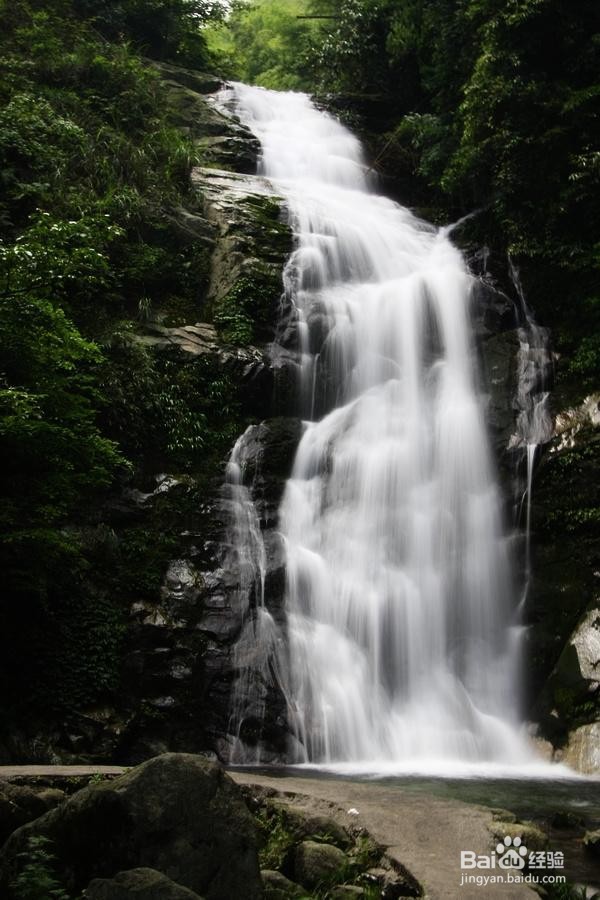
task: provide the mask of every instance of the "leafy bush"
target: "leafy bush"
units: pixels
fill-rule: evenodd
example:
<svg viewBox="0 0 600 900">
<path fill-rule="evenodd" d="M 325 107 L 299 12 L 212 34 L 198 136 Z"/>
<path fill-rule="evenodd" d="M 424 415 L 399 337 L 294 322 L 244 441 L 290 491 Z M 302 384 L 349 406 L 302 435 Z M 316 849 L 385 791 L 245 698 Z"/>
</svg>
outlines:
<svg viewBox="0 0 600 900">
<path fill-rule="evenodd" d="M 128 553 L 99 562 L 102 542 L 87 539 L 90 515 L 131 472 L 159 459 L 184 468 L 207 466 L 232 420 L 220 417 L 217 429 L 207 421 L 216 404 L 207 398 L 222 373 L 204 373 L 205 398 L 197 401 L 192 387 L 142 353 L 119 352 L 113 334 L 131 331 L 133 320 L 158 310 L 198 313 L 208 270 L 207 252 L 178 225 L 178 209 L 195 209 L 189 174 L 198 157 L 195 146 L 170 123 L 166 92 L 154 67 L 140 57 L 137 47 L 164 57 L 204 51 L 199 28 L 205 21 L 209 4 L 174 0 L 124 0 L 116 4 L 63 0 L 17 0 L 0 5 L 3 48 L 0 62 L 0 448 L 4 462 L 0 477 L 0 556 L 4 589 L 0 612 L 0 673 L 5 707 L 26 709 L 28 703 L 72 709 L 106 696 L 117 687 L 123 611 L 122 591 L 109 575 L 120 571 Z M 110 593 L 96 586 L 111 584 Z"/>
<path fill-rule="evenodd" d="M 56 858 L 50 851 L 51 842 L 47 837 L 29 837 L 27 851 L 19 855 L 22 866 L 18 875 L 11 885 L 16 900 L 70 900 L 69 896 L 63 888 L 53 873 L 53 865 Z"/>
</svg>

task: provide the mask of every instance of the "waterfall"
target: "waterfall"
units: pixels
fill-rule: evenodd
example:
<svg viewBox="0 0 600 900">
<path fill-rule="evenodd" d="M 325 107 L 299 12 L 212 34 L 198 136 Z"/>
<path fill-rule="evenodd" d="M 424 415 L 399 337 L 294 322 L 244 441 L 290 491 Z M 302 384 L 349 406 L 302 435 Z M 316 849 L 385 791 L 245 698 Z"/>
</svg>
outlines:
<svg viewBox="0 0 600 900">
<path fill-rule="evenodd" d="M 375 192 L 358 140 L 330 115 L 316 109 L 307 96 L 234 84 L 228 102 L 262 142 L 261 171 L 285 200 L 296 243 L 285 276 L 296 310 L 303 433 L 280 508 L 279 525 L 286 546 L 288 667 L 281 674 L 297 762 L 378 767 L 391 765 L 447 771 L 455 764 L 499 763 L 522 766 L 533 757 L 521 730 L 518 604 L 480 398 L 471 324 L 473 279 L 447 233 L 421 221 L 408 210 Z"/>
</svg>

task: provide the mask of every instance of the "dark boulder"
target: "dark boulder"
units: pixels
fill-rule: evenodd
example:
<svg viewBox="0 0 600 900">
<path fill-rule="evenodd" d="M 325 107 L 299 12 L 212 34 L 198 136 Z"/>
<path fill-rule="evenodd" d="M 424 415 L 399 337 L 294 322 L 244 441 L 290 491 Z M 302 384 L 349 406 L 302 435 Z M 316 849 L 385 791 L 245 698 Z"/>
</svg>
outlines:
<svg viewBox="0 0 600 900">
<path fill-rule="evenodd" d="M 233 897 L 260 898 L 262 891 L 258 862 L 256 829 L 238 788 L 218 765 L 195 755 L 169 753 L 150 760 L 116 780 L 84 788 L 56 809 L 17 830 L 0 851 L 0 896 L 12 897 L 9 886 L 18 872 L 19 854 L 26 850 L 30 837 L 43 836 L 52 841 L 57 873 L 68 891 L 81 891 L 94 878 L 111 878 L 123 870 L 141 867 L 157 869 L 177 883 L 211 900 L 229 900 Z"/>
<path fill-rule="evenodd" d="M 139 868 L 119 873 L 112 879 L 94 879 L 87 888 L 85 894 L 86 900 L 202 900 L 199 895 L 176 883 L 158 871 L 148 868 Z"/>
<path fill-rule="evenodd" d="M 13 831 L 25 824 L 43 815 L 65 798 L 62 792 L 49 790 L 37 792 L 28 787 L 16 785 L 9 782 L 0 783 L 0 846 Z"/>
</svg>

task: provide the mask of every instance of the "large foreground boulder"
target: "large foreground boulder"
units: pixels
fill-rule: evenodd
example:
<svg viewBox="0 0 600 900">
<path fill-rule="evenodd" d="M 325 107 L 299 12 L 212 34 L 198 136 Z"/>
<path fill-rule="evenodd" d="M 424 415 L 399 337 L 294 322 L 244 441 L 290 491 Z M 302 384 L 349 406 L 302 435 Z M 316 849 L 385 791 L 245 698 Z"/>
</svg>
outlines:
<svg viewBox="0 0 600 900">
<path fill-rule="evenodd" d="M 146 867 L 158 870 L 176 883 L 210 900 L 230 900 L 234 897 L 259 898 L 262 892 L 258 861 L 256 829 L 238 788 L 218 765 L 193 755 L 168 753 L 150 760 L 118 779 L 85 788 L 56 809 L 17 830 L 9 839 L 0 853 L 0 897 L 12 897 L 10 884 L 17 873 L 20 861 L 18 855 L 26 850 L 31 837 L 43 836 L 52 841 L 57 873 L 68 891 L 75 893 L 86 887 L 92 878 L 111 878 L 124 870 Z"/>
<path fill-rule="evenodd" d="M 94 879 L 87 888 L 85 894 L 86 900 L 202 900 L 199 895 L 177 884 L 158 871 L 147 868 L 139 868 L 117 874 L 113 879 Z"/>
</svg>

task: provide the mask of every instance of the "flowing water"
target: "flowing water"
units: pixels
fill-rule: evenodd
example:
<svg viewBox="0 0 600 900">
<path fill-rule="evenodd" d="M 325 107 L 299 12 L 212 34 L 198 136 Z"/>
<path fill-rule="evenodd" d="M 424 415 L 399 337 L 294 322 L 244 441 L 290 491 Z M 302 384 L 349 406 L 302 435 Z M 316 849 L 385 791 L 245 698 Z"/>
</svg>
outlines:
<svg viewBox="0 0 600 900">
<path fill-rule="evenodd" d="M 528 766 L 536 760 L 521 730 L 518 599 L 479 393 L 471 326 L 473 279 L 447 234 L 417 219 L 411 212 L 374 191 L 358 140 L 331 116 L 315 108 L 307 96 L 234 85 L 234 110 L 262 142 L 261 170 L 285 201 L 297 243 L 284 277 L 296 311 L 299 339 L 301 411 L 306 425 L 280 508 L 280 528 L 286 547 L 287 656 L 275 665 L 287 702 L 296 762 L 445 771 L 464 765 Z M 256 529 L 244 495 L 242 517 L 237 526 L 245 569 L 259 594 L 262 560 Z M 275 653 L 272 620 L 242 640 L 242 654 L 261 654 L 261 633 L 268 632 L 266 655 Z M 239 445 L 231 465 L 239 465 Z"/>
</svg>

